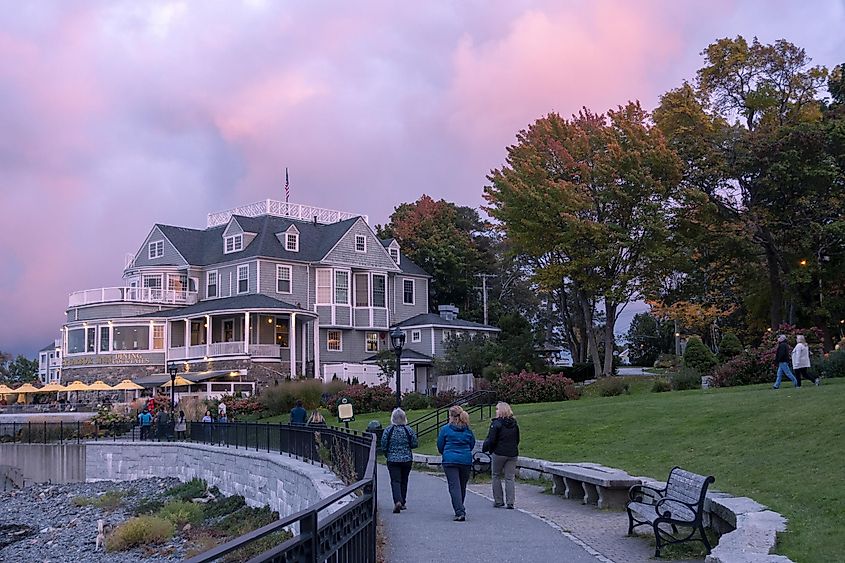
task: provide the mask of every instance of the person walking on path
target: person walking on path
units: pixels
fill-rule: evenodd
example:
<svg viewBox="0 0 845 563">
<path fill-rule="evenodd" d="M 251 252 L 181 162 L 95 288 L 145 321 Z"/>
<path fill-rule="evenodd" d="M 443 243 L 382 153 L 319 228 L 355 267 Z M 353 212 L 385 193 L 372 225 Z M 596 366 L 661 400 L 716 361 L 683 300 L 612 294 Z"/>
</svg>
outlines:
<svg viewBox="0 0 845 563">
<path fill-rule="evenodd" d="M 290 425 L 305 425 L 307 421 L 308 417 L 308 413 L 304 407 L 303 409 L 302 400 L 297 400 L 294 408 L 290 412 Z"/>
<path fill-rule="evenodd" d="M 808 371 L 811 365 L 809 353 L 809 348 L 803 335 L 798 335 L 796 345 L 792 352 L 792 364 L 799 387 L 801 386 L 802 380 L 810 380 Z M 820 380 L 817 376 L 814 381 L 816 386 L 820 385 Z"/>
<path fill-rule="evenodd" d="M 179 415 L 174 428 L 176 434 L 176 438 L 181 440 L 185 439 L 186 430 L 187 428 L 186 420 L 184 411 L 180 410 Z"/>
<path fill-rule="evenodd" d="M 141 414 L 138 415 L 138 417 L 140 428 L 140 438 L 142 441 L 146 440 L 150 438 L 149 434 L 152 427 L 153 418 L 147 409 L 144 409 Z"/>
<path fill-rule="evenodd" d="M 776 380 L 773 386 L 773 389 L 779 389 L 783 376 L 785 373 L 797 389 L 800 385 L 791 370 L 789 365 L 790 361 L 790 354 L 785 335 L 778 335 L 778 344 L 775 357 L 775 363 L 778 367 L 777 368 Z"/>
<path fill-rule="evenodd" d="M 392 496 L 394 504 L 393 512 L 397 513 L 406 508 L 407 492 L 409 476 L 411 471 L 413 458 L 412 449 L 418 447 L 418 440 L 415 432 L 408 426 L 406 413 L 400 407 L 392 410 L 391 423 L 382 434 L 381 441 L 381 447 L 385 453 L 391 484 Z"/>
<path fill-rule="evenodd" d="M 483 444 L 482 451 L 491 453 L 492 486 L 494 501 L 494 507 L 499 508 L 505 506 L 509 509 L 514 509 L 515 491 L 515 478 L 520 436 L 519 428 L 510 405 L 504 402 L 499 402 L 496 407 L 496 416 L 491 423 L 487 437 Z M 504 497 L 502 489 L 502 478 L 504 478 L 505 486 Z"/>
<path fill-rule="evenodd" d="M 472 451 L 476 440 L 472 431 L 469 427 L 469 414 L 459 406 L 454 406 L 449 409 L 449 422 L 440 429 L 437 440 L 438 450 L 442 456 L 442 466 L 447 479 L 449 493 L 455 514 L 454 520 L 461 522 L 466 521 L 466 512 L 464 504 L 466 496 L 466 489 L 469 478 L 472 461 Z"/>
</svg>

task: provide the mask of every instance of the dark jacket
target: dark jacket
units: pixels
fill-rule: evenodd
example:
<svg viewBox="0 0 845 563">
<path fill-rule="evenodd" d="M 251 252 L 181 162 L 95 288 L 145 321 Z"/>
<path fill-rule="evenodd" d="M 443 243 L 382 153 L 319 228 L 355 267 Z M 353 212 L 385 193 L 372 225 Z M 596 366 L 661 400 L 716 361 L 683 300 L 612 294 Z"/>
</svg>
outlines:
<svg viewBox="0 0 845 563">
<path fill-rule="evenodd" d="M 397 426 L 390 424 L 382 434 L 381 441 L 381 445 L 388 463 L 401 463 L 413 461 L 412 449 L 418 447 L 418 440 L 414 431 L 406 425 L 401 426 Z"/>
<path fill-rule="evenodd" d="M 519 428 L 516 420 L 512 417 L 507 417 L 503 418 L 497 418 L 493 420 L 488 431 L 488 435 L 483 444 L 482 451 L 487 452 L 506 457 L 516 457 L 519 455 L 518 448 L 520 437 Z"/>
<path fill-rule="evenodd" d="M 437 442 L 438 451 L 442 454 L 442 465 L 472 465 L 472 451 L 475 445 L 475 437 L 472 431 L 467 427 L 448 424 L 442 427 L 438 435 Z"/>
<path fill-rule="evenodd" d="M 791 358 L 789 348 L 787 343 L 788 342 L 784 341 L 779 343 L 777 349 L 775 357 L 775 363 L 778 364 L 785 362 L 790 362 Z"/>
<path fill-rule="evenodd" d="M 290 412 L 290 424 L 295 425 L 305 425 L 308 419 L 308 414 L 307 410 L 303 407 L 294 407 Z"/>
</svg>

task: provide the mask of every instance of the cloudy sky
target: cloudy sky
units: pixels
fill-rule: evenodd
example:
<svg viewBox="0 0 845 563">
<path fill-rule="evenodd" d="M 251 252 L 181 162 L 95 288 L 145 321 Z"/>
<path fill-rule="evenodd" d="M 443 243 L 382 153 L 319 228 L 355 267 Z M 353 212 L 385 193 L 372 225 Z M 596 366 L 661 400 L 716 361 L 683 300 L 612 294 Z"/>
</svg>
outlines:
<svg viewBox="0 0 845 563">
<path fill-rule="evenodd" d="M 706 0 L 695 2 L 473 0 L 416 2 L 240 1 L 34 1 L 6 3 L 0 21 L 0 350 L 31 355 L 57 335 L 70 291 L 120 284 L 124 253 L 136 251 L 154 222 L 204 227 L 206 213 L 270 197 L 282 198 L 284 167 L 289 167 L 293 201 L 369 214 L 372 223 L 383 222 L 397 204 L 425 194 L 479 207 L 486 173 L 500 164 L 517 131 L 550 110 L 570 115 L 582 106 L 601 111 L 635 98 L 651 109 L 662 92 L 693 76 L 701 61 L 699 53 L 713 39 L 740 34 L 767 42 L 783 37 L 804 47 L 817 63 L 831 66 L 845 60 L 845 1 L 799 2 Z"/>
</svg>

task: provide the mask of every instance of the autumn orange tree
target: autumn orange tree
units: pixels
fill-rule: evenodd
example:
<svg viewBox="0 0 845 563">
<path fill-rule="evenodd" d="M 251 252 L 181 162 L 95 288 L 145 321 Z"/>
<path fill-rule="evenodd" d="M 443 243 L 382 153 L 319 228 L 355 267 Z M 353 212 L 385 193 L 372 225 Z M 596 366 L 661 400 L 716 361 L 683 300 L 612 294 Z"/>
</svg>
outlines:
<svg viewBox="0 0 845 563">
<path fill-rule="evenodd" d="M 553 112 L 517 134 L 517 143 L 509 147 L 505 166 L 490 173 L 484 193 L 490 215 L 496 219 L 515 251 L 526 254 L 535 260 L 534 277 L 546 291 L 569 286 L 586 327 L 589 351 L 597 375 L 611 375 L 614 346 L 614 330 L 617 317 L 627 303 L 642 296 L 645 288 L 664 276 L 670 264 L 669 223 L 681 176 L 681 163 L 640 105 L 633 102 L 602 115 L 585 109 L 568 120 Z M 595 329 L 596 307 L 602 307 L 605 326 L 602 333 L 604 355 L 601 359 Z"/>
</svg>

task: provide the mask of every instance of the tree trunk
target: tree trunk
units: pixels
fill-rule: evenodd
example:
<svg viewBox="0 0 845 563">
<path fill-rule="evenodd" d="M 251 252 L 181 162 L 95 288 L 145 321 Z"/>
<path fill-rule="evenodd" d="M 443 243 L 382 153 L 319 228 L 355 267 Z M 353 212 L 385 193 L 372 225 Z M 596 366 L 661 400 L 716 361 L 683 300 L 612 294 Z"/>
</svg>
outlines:
<svg viewBox="0 0 845 563">
<path fill-rule="evenodd" d="M 601 376 L 602 371 L 602 367 L 594 331 L 593 322 L 593 304 L 582 291 L 578 291 L 578 300 L 581 307 L 584 327 L 587 338 L 588 349 L 594 365 L 594 373 L 597 378 Z"/>
<path fill-rule="evenodd" d="M 768 277 L 770 288 L 770 327 L 775 331 L 784 321 L 784 309 L 783 305 L 784 297 L 784 290 L 777 250 L 769 232 L 761 227 L 760 232 L 761 243 L 765 253 Z"/>
<path fill-rule="evenodd" d="M 614 334 L 617 309 L 617 305 L 609 302 L 605 299 L 605 313 L 606 315 L 604 341 L 605 345 L 603 376 L 609 376 L 613 374 L 613 359 L 615 343 L 615 334 Z"/>
</svg>

